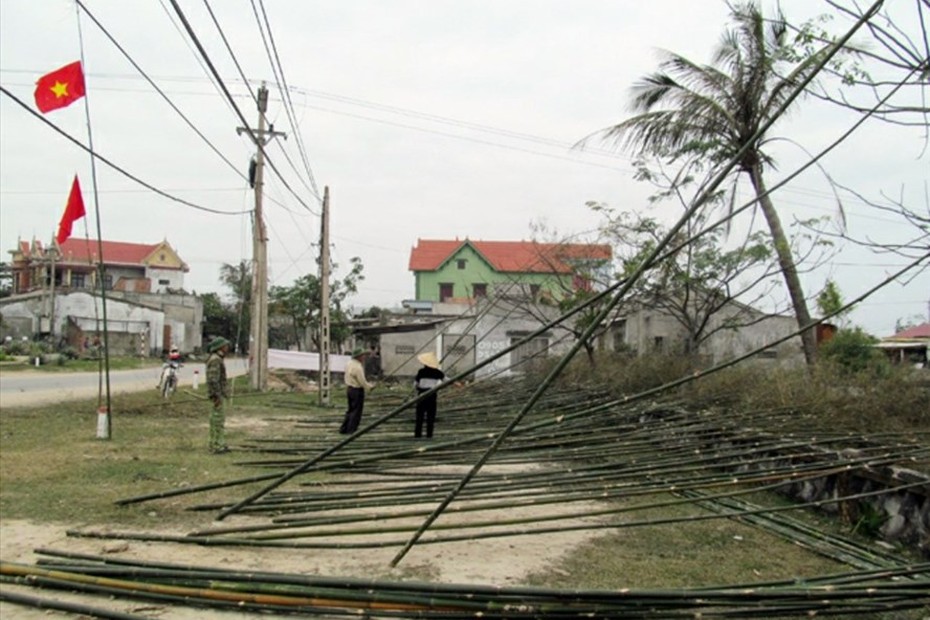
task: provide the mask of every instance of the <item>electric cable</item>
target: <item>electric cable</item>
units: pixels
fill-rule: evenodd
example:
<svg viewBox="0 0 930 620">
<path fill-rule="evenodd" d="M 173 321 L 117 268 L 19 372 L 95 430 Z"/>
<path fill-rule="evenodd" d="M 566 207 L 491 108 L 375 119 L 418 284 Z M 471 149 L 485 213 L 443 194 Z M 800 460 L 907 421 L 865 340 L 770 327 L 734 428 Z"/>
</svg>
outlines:
<svg viewBox="0 0 930 620">
<path fill-rule="evenodd" d="M 211 73 L 242 123 L 245 130 L 259 149 L 264 153 L 267 163 L 299 203 L 308 211 L 313 212 L 309 205 L 296 193 L 269 157 L 262 142 L 253 130 L 233 98 L 226 85 L 202 44 L 183 11 L 176 0 L 169 0 L 191 39 L 210 69 Z"/>
<path fill-rule="evenodd" d="M 138 64 L 112 35 L 109 31 L 87 8 L 81 0 L 76 0 L 77 5 L 85 14 L 123 55 L 138 72 L 195 133 L 206 143 L 208 147 L 228 165 L 242 180 L 247 180 L 246 175 L 224 155 L 220 151 L 172 101 Z"/>
<path fill-rule="evenodd" d="M 284 73 L 284 69 L 279 56 L 272 29 L 266 12 L 263 0 L 258 0 L 264 23 L 264 28 L 267 32 L 268 37 L 267 42 L 263 34 L 262 38 L 267 53 L 271 62 L 274 74 L 285 102 L 285 109 L 292 127 L 301 157 L 312 188 L 313 194 L 320 200 L 320 193 L 312 170 L 299 127 L 289 89 Z M 253 12 L 255 12 L 255 0 L 252 0 Z M 258 29 L 262 30 L 262 25 L 260 20 Z M 271 46 L 270 51 L 268 45 L 269 41 Z M 256 12 L 256 20 L 258 16 Z"/>
<path fill-rule="evenodd" d="M 28 105 L 0 84 L 0 91 L 11 99 L 30 114 L 47 125 L 62 136 L 95 158 L 136 183 L 162 196 L 180 204 L 202 211 L 222 215 L 239 215 L 249 211 L 224 211 L 203 206 L 174 196 L 150 184 L 121 167 L 87 146 L 35 111 Z"/>
</svg>

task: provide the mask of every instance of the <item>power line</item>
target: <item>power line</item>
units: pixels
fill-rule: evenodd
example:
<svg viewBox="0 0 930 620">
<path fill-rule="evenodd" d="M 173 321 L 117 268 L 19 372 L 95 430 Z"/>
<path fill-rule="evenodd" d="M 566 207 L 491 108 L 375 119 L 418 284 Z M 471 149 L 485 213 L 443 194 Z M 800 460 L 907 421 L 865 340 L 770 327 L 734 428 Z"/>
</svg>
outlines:
<svg viewBox="0 0 930 620">
<path fill-rule="evenodd" d="M 210 58 L 183 11 L 176 0 L 169 0 L 188 34 L 209 68 L 211 73 L 242 123 L 245 130 L 249 134 L 253 141 L 263 152 L 268 164 L 285 186 L 303 207 L 309 211 L 314 212 L 293 189 L 265 152 L 264 147 L 254 133 L 244 115 L 235 102 L 225 83 Z"/>
<path fill-rule="evenodd" d="M 204 0 L 205 6 L 214 24 L 217 29 L 224 44 L 237 70 L 242 78 L 245 85 L 253 101 L 257 105 L 258 101 L 256 93 L 252 90 L 251 85 L 246 77 L 244 72 L 235 54 L 232 49 L 230 44 L 211 7 L 208 0 Z"/>
<path fill-rule="evenodd" d="M 263 0 L 258 0 L 265 26 L 271 46 L 270 52 L 263 33 L 262 39 L 277 81 L 280 75 L 278 84 L 285 101 L 285 108 L 298 145 L 298 149 L 303 161 L 314 195 L 319 199 L 320 195 L 299 128 L 284 71 L 277 49 L 272 29 L 268 19 Z M 255 11 L 255 0 L 252 0 L 253 12 Z M 262 30 L 262 25 L 259 21 L 259 29 Z M 277 65 L 277 71 L 274 70 Z"/>
<path fill-rule="evenodd" d="M 88 10 L 81 0 L 76 0 L 77 5 L 85 14 L 123 55 L 138 72 L 156 91 L 164 100 L 182 119 L 207 145 L 219 157 L 237 174 L 244 180 L 248 180 L 246 176 L 225 156 L 218 149 L 196 126 L 171 100 L 138 64 L 111 34 L 107 28 Z"/>
<path fill-rule="evenodd" d="M 250 81 L 245 74 L 239 61 L 218 19 L 212 9 L 208 0 L 204 0 L 205 6 L 225 46 L 225 47 L 251 96 L 253 101 L 257 102 L 256 96 L 251 87 Z M 316 189 L 315 183 L 312 188 L 306 185 L 299 171 L 282 144 L 278 143 L 278 145 L 281 150 L 283 156 L 297 176 L 308 190 L 319 200 L 319 193 Z M 274 127 L 272 123 L 263 112 L 262 114 L 270 127 Z M 264 40 L 264 32 L 261 32 L 263 40 Z M 297 134 L 298 145 L 300 145 L 299 138 Z M 266 53 L 268 48 L 266 43 Z M 280 82 L 278 82 L 279 87 L 280 89 Z M 274 64 L 272 68 L 274 71 Z M 314 212 L 317 216 L 319 214 Z"/>
<path fill-rule="evenodd" d="M 249 211 L 223 211 L 199 205 L 172 195 L 144 181 L 90 148 L 36 112 L 24 102 L 14 95 L 4 87 L 0 85 L 0 92 L 6 95 L 30 114 L 44 123 L 71 142 L 114 170 L 146 188 L 160 195 L 173 201 L 198 210 L 221 215 L 240 215 Z"/>
</svg>

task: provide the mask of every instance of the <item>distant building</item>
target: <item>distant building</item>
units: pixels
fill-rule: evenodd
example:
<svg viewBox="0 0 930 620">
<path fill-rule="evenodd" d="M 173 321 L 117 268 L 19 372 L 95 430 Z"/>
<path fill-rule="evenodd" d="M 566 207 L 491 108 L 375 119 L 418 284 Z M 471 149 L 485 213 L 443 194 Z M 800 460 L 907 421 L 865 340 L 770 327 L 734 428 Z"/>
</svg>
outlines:
<svg viewBox="0 0 930 620">
<path fill-rule="evenodd" d="M 922 368 L 930 368 L 930 322 L 905 329 L 889 337 L 884 338 L 875 346 L 883 351 L 893 363 L 908 364 Z"/>
<path fill-rule="evenodd" d="M 612 255 L 611 246 L 602 244 L 559 244 L 528 241 L 430 240 L 419 239 L 417 245 L 411 250 L 409 268 L 414 274 L 416 301 L 454 302 L 500 296 L 541 296 L 557 300 L 577 290 L 591 290 L 598 274 L 609 268 Z"/>
<path fill-rule="evenodd" d="M 197 350 L 201 346 L 203 310 L 201 299 L 184 291 L 184 274 L 190 270 L 167 241 L 150 244 L 103 241 L 104 284 L 107 290 L 108 330 L 111 350 L 120 354 L 157 355 L 174 344 L 186 352 Z M 63 243 L 45 247 L 39 242 L 19 243 L 17 249 L 11 251 L 12 295 L 0 300 L 0 337 L 27 337 L 51 338 L 56 342 L 66 341 L 79 350 L 85 342 L 101 336 L 102 324 L 102 300 L 98 283 L 98 246 L 96 242 L 82 239 L 69 239 Z"/>
<path fill-rule="evenodd" d="M 11 250 L 12 293 L 16 295 L 49 288 L 53 283 L 56 288 L 79 290 L 98 288 L 98 243 L 92 240 L 72 238 L 60 244 L 45 245 L 35 240 L 30 243 L 20 241 L 16 249 Z M 111 241 L 102 241 L 105 286 L 106 290 L 146 293 L 158 293 L 179 292 L 183 290 L 185 273 L 190 269 L 166 240 L 155 244 L 145 244 Z"/>
<path fill-rule="evenodd" d="M 729 300 L 707 318 L 704 337 L 695 351 L 683 322 L 669 311 L 643 302 L 631 300 L 615 311 L 606 329 L 599 337 L 598 348 L 635 356 L 655 354 L 670 355 L 696 355 L 713 364 L 740 356 L 784 338 L 798 330 L 795 317 L 766 313 L 735 300 Z M 757 354 L 755 358 L 795 364 L 803 361 L 800 336 L 794 336 Z"/>
</svg>

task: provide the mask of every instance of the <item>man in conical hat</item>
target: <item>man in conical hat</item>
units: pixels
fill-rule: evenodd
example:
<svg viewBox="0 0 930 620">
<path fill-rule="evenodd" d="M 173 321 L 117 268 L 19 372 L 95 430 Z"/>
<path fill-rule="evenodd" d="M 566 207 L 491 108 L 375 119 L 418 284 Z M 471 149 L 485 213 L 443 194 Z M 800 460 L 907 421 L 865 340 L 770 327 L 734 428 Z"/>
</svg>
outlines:
<svg viewBox="0 0 930 620">
<path fill-rule="evenodd" d="M 424 394 L 437 387 L 444 380 L 445 374 L 439 369 L 439 362 L 434 353 L 430 352 L 420 353 L 417 359 L 423 366 L 416 374 L 414 386 L 418 395 Z M 432 438 L 437 410 L 437 391 L 432 393 L 418 401 L 416 405 L 415 438 L 422 438 L 424 419 L 426 423 L 426 438 Z"/>
</svg>

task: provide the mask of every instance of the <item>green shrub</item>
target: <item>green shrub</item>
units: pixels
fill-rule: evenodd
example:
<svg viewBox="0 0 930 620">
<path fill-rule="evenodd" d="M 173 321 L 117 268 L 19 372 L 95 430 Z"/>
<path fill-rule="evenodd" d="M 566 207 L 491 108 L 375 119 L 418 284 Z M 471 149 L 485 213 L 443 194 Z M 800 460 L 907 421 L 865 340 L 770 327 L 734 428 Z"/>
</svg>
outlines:
<svg viewBox="0 0 930 620">
<path fill-rule="evenodd" d="M 819 352 L 822 362 L 836 364 L 842 369 L 850 373 L 869 372 L 880 375 L 887 375 L 890 365 L 887 358 L 873 345 L 879 341 L 858 327 L 838 330 L 832 339 L 821 345 Z"/>
<path fill-rule="evenodd" d="M 3 348 L 8 355 L 13 356 L 29 355 L 31 342 L 19 340 L 11 340 L 3 345 Z"/>
</svg>

